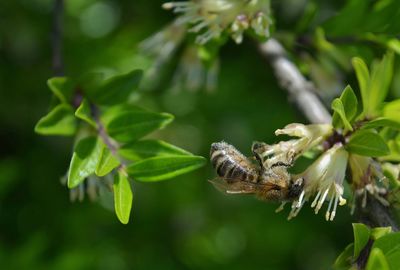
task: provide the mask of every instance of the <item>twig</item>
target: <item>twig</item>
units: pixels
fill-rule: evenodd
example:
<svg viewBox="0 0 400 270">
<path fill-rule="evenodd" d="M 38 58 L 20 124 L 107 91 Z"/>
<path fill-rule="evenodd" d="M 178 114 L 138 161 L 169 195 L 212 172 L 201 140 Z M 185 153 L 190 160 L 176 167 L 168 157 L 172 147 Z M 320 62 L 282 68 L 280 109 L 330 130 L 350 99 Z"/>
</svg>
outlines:
<svg viewBox="0 0 400 270">
<path fill-rule="evenodd" d="M 97 127 L 98 134 L 99 136 L 110 151 L 111 153 L 120 163 L 118 170 L 126 175 L 127 175 L 127 165 L 125 161 L 121 159 L 118 153 L 118 145 L 115 144 L 107 133 L 105 128 L 103 124 L 100 119 L 100 114 L 99 109 L 96 105 L 92 104 L 91 103 L 91 108 L 93 119 L 95 120 Z"/>
<path fill-rule="evenodd" d="M 62 53 L 62 46 L 63 22 L 64 0 L 55 0 L 53 10 L 53 22 L 52 35 L 51 39 L 52 41 L 52 68 L 55 76 L 60 76 L 64 75 L 64 67 Z"/>
<path fill-rule="evenodd" d="M 304 77 L 298 69 L 288 58 L 284 48 L 276 39 L 270 39 L 270 40 L 260 45 L 260 50 L 270 63 L 279 81 L 281 87 L 287 91 L 300 110 L 311 123 L 330 123 L 332 118 L 330 114 L 323 104 L 319 99 L 316 94 L 314 85 Z M 369 196 L 367 206 L 363 208 L 360 206 L 358 208 L 357 219 L 373 227 L 378 227 L 391 226 L 394 231 L 398 231 L 399 227 L 391 214 L 391 209 L 384 206 L 372 196 Z"/>
<path fill-rule="evenodd" d="M 288 91 L 290 97 L 296 104 L 300 110 L 311 123 L 331 123 L 331 118 L 330 114 L 315 93 L 313 84 L 305 79 L 296 66 L 287 58 L 285 50 L 279 42 L 274 39 L 270 39 L 270 40 L 260 45 L 260 52 L 266 57 L 272 66 L 282 88 Z"/>
</svg>

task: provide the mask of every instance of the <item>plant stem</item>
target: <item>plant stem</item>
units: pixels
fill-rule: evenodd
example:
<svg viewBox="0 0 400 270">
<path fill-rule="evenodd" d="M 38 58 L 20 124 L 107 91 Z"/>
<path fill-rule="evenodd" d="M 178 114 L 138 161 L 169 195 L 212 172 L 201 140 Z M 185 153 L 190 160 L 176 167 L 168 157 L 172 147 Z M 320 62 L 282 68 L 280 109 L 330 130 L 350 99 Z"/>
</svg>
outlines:
<svg viewBox="0 0 400 270">
<path fill-rule="evenodd" d="M 270 39 L 270 40 L 260 45 L 260 52 L 267 58 L 274 70 L 275 74 L 278 79 L 280 86 L 288 92 L 291 99 L 295 102 L 299 109 L 311 123 L 331 123 L 331 118 L 330 114 L 315 93 L 315 86 L 303 76 L 295 65 L 287 58 L 285 50 L 279 42 L 274 39 Z"/>
<path fill-rule="evenodd" d="M 62 54 L 62 44 L 63 24 L 64 0 L 55 0 L 53 10 L 53 17 L 52 34 L 51 38 L 52 46 L 52 68 L 55 76 L 64 76 L 64 66 Z"/>
<path fill-rule="evenodd" d="M 100 119 L 100 114 L 99 109 L 96 105 L 92 104 L 91 105 L 91 109 L 93 117 L 97 125 L 97 129 L 99 137 L 103 140 L 104 144 L 108 147 L 111 153 L 120 163 L 118 170 L 124 174 L 127 175 L 127 164 L 119 157 L 118 152 L 118 145 L 116 145 L 108 135 L 104 126 Z"/>
<path fill-rule="evenodd" d="M 294 63 L 289 60 L 283 47 L 276 39 L 271 39 L 260 45 L 260 52 L 270 63 L 273 69 L 281 87 L 289 93 L 290 97 L 296 104 L 299 109 L 311 123 L 331 123 L 332 118 L 329 112 L 317 96 L 314 85 L 304 77 Z M 399 227 L 391 213 L 391 209 L 384 206 L 372 196 L 368 196 L 368 202 L 366 208 L 360 207 L 360 203 L 356 202 L 358 207 L 356 215 L 357 219 L 373 227 L 380 227 L 391 226 L 394 231 L 398 231 Z"/>
</svg>

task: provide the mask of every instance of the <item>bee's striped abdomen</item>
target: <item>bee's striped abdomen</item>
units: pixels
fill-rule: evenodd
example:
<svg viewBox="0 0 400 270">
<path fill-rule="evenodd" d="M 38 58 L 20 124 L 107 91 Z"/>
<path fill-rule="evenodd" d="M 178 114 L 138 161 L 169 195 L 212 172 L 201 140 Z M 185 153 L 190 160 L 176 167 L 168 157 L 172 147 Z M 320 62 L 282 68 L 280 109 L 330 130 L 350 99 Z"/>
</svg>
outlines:
<svg viewBox="0 0 400 270">
<path fill-rule="evenodd" d="M 257 182 L 259 173 L 253 164 L 244 156 L 237 150 L 232 146 L 224 142 L 220 142 L 211 144 L 211 149 L 210 154 L 212 163 L 217 172 L 218 176 L 225 179 L 230 182 L 235 181 Z"/>
</svg>

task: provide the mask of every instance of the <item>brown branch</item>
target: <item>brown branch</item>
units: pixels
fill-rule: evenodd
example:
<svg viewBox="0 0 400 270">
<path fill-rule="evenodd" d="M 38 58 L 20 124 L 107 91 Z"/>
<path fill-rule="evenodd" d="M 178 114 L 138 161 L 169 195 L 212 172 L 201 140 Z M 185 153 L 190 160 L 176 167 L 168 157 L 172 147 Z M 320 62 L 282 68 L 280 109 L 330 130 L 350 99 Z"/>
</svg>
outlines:
<svg viewBox="0 0 400 270">
<path fill-rule="evenodd" d="M 63 24 L 64 0 L 55 0 L 53 10 L 53 15 L 52 34 L 51 38 L 52 48 L 52 68 L 55 76 L 64 76 L 64 67 L 62 53 L 62 46 Z"/>
<path fill-rule="evenodd" d="M 274 70 L 276 76 L 277 76 L 280 86 L 287 91 L 292 99 L 300 110 L 311 123 L 331 123 L 331 118 L 330 114 L 315 93 L 314 89 L 315 89 L 314 85 L 303 76 L 295 65 L 287 58 L 285 50 L 279 42 L 274 39 L 270 39 L 270 40 L 260 45 L 260 52 L 267 58 Z"/>
<path fill-rule="evenodd" d="M 331 115 L 324 105 L 317 96 L 314 85 L 304 77 L 294 63 L 289 60 L 283 47 L 276 39 L 272 39 L 260 45 L 260 52 L 269 62 L 273 69 L 281 87 L 289 93 L 290 97 L 296 104 L 299 109 L 311 123 L 331 123 Z M 382 205 L 378 200 L 369 195 L 367 206 L 363 208 L 357 203 L 359 207 L 356 215 L 358 220 L 367 224 L 373 227 L 378 227 L 391 226 L 394 231 L 398 231 L 399 227 L 391 213 L 391 209 Z"/>
</svg>

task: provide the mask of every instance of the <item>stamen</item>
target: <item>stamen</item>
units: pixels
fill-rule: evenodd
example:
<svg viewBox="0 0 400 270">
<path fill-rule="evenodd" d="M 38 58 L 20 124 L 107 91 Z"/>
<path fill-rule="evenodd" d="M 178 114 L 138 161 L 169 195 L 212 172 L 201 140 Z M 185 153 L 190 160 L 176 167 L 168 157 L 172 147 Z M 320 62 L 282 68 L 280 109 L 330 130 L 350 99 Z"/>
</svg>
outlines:
<svg viewBox="0 0 400 270">
<path fill-rule="evenodd" d="M 330 221 L 334 221 L 333 220 L 336 214 L 337 204 L 338 206 L 338 200 L 340 196 L 341 195 L 337 195 L 335 198 L 334 208 L 332 212 L 330 217 Z"/>
<path fill-rule="evenodd" d="M 325 216 L 326 221 L 329 221 L 330 213 L 331 208 L 333 200 L 335 199 L 333 198 L 331 198 L 329 202 L 328 208 Z"/>
<path fill-rule="evenodd" d="M 297 208 L 299 208 L 303 201 L 305 193 L 305 191 L 303 190 L 300 195 L 299 198 L 297 205 Z"/>
<path fill-rule="evenodd" d="M 319 198 L 321 194 L 321 190 L 319 190 L 314 200 L 311 205 L 311 208 L 314 208 L 316 205 Z"/>
<path fill-rule="evenodd" d="M 318 214 L 319 211 L 322 206 L 322 204 L 323 204 L 325 200 L 327 195 L 328 195 L 329 188 L 328 187 L 319 201 L 315 209 L 315 214 Z"/>
</svg>

